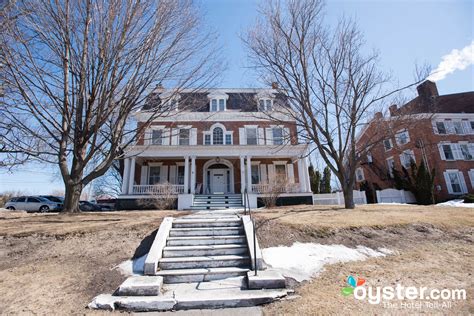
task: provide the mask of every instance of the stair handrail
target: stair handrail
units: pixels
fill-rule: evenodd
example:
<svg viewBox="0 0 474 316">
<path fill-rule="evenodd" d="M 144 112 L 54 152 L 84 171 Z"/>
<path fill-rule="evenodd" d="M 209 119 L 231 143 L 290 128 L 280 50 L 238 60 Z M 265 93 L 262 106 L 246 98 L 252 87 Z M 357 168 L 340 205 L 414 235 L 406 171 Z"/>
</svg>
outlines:
<svg viewBox="0 0 474 316">
<path fill-rule="evenodd" d="M 252 216 L 251 211 L 249 200 L 248 192 L 247 188 L 245 188 L 244 193 L 244 214 L 247 215 L 247 208 L 248 210 L 248 214 L 252 222 L 253 228 L 253 238 L 254 266 L 254 274 L 256 277 L 258 273 L 257 256 L 257 250 L 256 241 L 257 243 L 256 236 L 256 227 L 255 220 Z"/>
</svg>

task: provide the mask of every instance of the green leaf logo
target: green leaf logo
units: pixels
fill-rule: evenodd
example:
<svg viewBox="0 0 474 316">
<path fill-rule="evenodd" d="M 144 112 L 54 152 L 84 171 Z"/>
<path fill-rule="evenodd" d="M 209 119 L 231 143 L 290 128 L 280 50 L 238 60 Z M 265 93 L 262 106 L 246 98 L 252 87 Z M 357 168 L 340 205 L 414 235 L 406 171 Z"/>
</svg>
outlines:
<svg viewBox="0 0 474 316">
<path fill-rule="evenodd" d="M 344 287 L 341 291 L 344 296 L 348 296 L 352 294 L 353 294 L 354 288 L 350 287 Z"/>
</svg>

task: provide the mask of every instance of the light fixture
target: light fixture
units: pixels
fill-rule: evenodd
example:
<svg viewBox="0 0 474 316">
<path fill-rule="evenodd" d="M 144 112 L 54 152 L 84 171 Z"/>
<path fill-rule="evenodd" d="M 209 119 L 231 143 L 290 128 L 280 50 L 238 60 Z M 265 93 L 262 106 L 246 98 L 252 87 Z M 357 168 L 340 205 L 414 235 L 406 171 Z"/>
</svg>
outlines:
<svg viewBox="0 0 474 316">
<path fill-rule="evenodd" d="M 220 158 L 218 157 L 217 156 L 215 160 L 217 161 L 215 162 L 220 162 Z"/>
</svg>

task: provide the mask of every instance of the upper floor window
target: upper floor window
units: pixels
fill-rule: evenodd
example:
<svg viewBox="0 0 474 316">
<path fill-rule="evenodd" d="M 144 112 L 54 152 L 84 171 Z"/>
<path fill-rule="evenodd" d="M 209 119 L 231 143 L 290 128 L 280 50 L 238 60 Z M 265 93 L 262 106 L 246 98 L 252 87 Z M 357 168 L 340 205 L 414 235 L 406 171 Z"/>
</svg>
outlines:
<svg viewBox="0 0 474 316">
<path fill-rule="evenodd" d="M 442 152 L 443 150 L 445 160 L 454 160 L 454 156 L 452 148 L 450 144 L 443 144 L 442 147 Z"/>
<path fill-rule="evenodd" d="M 279 127 L 276 127 L 272 129 L 273 139 L 273 144 L 276 145 L 282 145 L 283 143 L 283 129 Z"/>
<path fill-rule="evenodd" d="M 213 131 L 213 144 L 222 145 L 224 142 L 224 134 L 222 128 L 218 127 L 215 127 Z"/>
<path fill-rule="evenodd" d="M 204 134 L 204 145 L 231 145 L 232 143 L 232 132 L 230 131 L 226 131 L 224 126 L 221 124 L 215 124 L 209 131 L 205 131 Z"/>
<path fill-rule="evenodd" d="M 407 169 L 407 168 L 411 167 L 411 163 L 415 163 L 415 156 L 413 150 L 405 150 L 400 156 L 400 161 L 403 167 Z"/>
<path fill-rule="evenodd" d="M 247 145 L 257 145 L 257 128 L 246 128 L 246 135 Z"/>
<path fill-rule="evenodd" d="M 436 121 L 436 127 L 439 135 L 440 134 L 445 134 L 447 133 L 446 128 L 444 122 L 442 122 L 438 121 L 437 123 Z"/>
<path fill-rule="evenodd" d="M 384 146 L 385 150 L 386 151 L 391 150 L 393 148 L 393 144 L 391 139 L 387 139 L 383 141 Z"/>
<path fill-rule="evenodd" d="M 224 99 L 211 99 L 211 112 L 224 111 L 226 110 L 226 100 Z"/>
<path fill-rule="evenodd" d="M 363 169 L 359 167 L 359 168 L 356 169 L 356 181 L 359 182 L 365 181 L 364 180 L 364 174 Z"/>
<path fill-rule="evenodd" d="M 157 129 L 159 130 L 152 130 L 152 137 L 151 141 L 152 145 L 162 145 L 163 143 L 163 130 L 161 129 Z"/>
<path fill-rule="evenodd" d="M 456 134 L 464 134 L 462 125 L 461 121 L 453 121 L 453 126 L 455 135 Z"/>
<path fill-rule="evenodd" d="M 367 161 L 368 163 L 372 163 L 373 162 L 373 158 L 371 152 L 367 152 Z"/>
<path fill-rule="evenodd" d="M 388 167 L 390 177 L 394 178 L 393 177 L 393 171 L 395 167 L 395 162 L 393 158 L 394 157 L 390 157 L 386 159 Z"/>
<path fill-rule="evenodd" d="M 405 131 L 398 132 L 395 137 L 396 139 L 397 145 L 402 145 L 406 144 L 410 141 L 409 134 L 407 130 L 403 130 Z"/>
<path fill-rule="evenodd" d="M 258 110 L 261 111 L 272 111 L 273 107 L 273 100 L 271 99 L 259 99 L 259 105 Z"/>
<path fill-rule="evenodd" d="M 469 147 L 472 147 L 474 152 L 474 144 L 460 144 L 461 153 L 465 161 L 466 160 L 473 160 L 473 157 L 474 153 L 472 152 L 471 151 Z"/>
<path fill-rule="evenodd" d="M 464 179 L 463 173 L 458 171 L 459 170 L 446 170 L 444 173 L 445 181 L 447 186 L 448 192 L 448 193 L 453 194 L 462 194 L 467 193 L 467 188 Z"/>
<path fill-rule="evenodd" d="M 189 129 L 180 129 L 179 132 L 179 145 L 189 145 L 190 131 Z"/>
</svg>

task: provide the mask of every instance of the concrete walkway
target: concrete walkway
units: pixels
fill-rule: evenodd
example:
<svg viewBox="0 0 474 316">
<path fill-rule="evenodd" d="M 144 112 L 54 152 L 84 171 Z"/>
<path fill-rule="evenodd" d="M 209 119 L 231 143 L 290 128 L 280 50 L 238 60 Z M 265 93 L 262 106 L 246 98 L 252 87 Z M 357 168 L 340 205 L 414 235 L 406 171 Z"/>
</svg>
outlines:
<svg viewBox="0 0 474 316">
<path fill-rule="evenodd" d="M 264 315 L 260 307 L 246 307 L 244 308 L 232 308 L 209 310 L 189 310 L 183 311 L 161 312 L 149 312 L 135 313 L 132 315 L 159 316 L 259 316 Z"/>
</svg>

